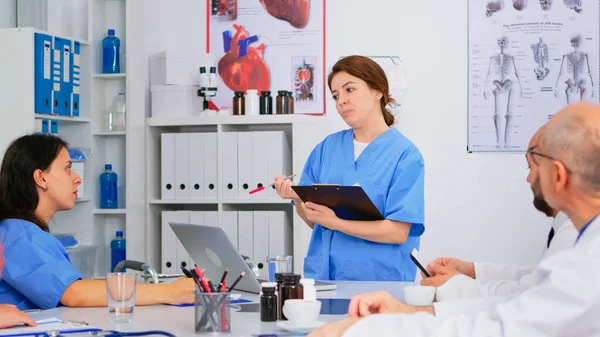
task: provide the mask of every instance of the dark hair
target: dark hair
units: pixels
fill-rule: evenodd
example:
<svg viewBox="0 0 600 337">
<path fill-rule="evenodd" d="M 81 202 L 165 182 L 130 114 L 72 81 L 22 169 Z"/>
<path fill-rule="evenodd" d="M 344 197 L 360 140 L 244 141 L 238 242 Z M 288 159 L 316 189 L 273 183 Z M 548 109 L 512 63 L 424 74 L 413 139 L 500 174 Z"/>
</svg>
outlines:
<svg viewBox="0 0 600 337">
<path fill-rule="evenodd" d="M 343 58 L 337 61 L 328 77 L 328 85 L 331 91 L 331 83 L 334 76 L 340 72 L 345 72 L 366 82 L 368 86 L 372 89 L 379 91 L 383 94 L 380 100 L 380 105 L 386 125 L 390 126 L 394 124 L 395 118 L 392 113 L 387 109 L 388 105 L 397 103 L 394 99 L 390 97 L 389 90 L 389 85 L 387 77 L 383 69 L 374 61 L 370 58 L 357 55 L 352 55 Z"/>
<path fill-rule="evenodd" d="M 23 136 L 13 141 L 5 152 L 0 169 L 0 221 L 10 218 L 16 218 L 32 222 L 45 231 L 49 231 L 48 225 L 36 214 L 39 198 L 33 173 L 38 169 L 47 170 L 63 148 L 68 148 L 68 144 L 57 136 L 37 133 Z"/>
</svg>

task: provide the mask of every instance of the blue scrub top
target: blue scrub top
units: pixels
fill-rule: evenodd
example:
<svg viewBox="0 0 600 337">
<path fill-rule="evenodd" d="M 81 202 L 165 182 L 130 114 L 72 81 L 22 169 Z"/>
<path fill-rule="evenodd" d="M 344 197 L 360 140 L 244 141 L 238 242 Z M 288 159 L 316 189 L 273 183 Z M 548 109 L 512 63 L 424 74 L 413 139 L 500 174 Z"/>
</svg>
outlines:
<svg viewBox="0 0 600 337">
<path fill-rule="evenodd" d="M 0 222 L 0 236 L 3 242 L 5 263 L 0 284 L 0 303 L 16 305 L 20 310 L 35 309 L 47 309 L 54 308 L 60 305 L 60 299 L 68 286 L 75 281 L 82 278 L 80 272 L 73 265 L 63 245 L 52 235 L 42 230 L 32 222 L 19 219 L 6 219 Z"/>
<path fill-rule="evenodd" d="M 410 253 L 413 248 L 419 248 L 420 236 L 424 231 L 424 164 L 422 156 L 414 144 L 394 128 L 390 128 L 367 146 L 355 162 L 354 157 L 354 130 L 350 129 L 331 134 L 315 147 L 305 165 L 299 185 L 308 186 L 314 184 L 337 184 L 344 186 L 360 185 L 385 219 L 412 224 L 408 239 L 404 244 L 390 244 L 373 242 L 332 230 L 315 223 L 307 255 L 304 261 L 304 277 L 322 280 L 406 281 L 414 281 L 416 274 L 416 266 L 410 258 Z"/>
</svg>

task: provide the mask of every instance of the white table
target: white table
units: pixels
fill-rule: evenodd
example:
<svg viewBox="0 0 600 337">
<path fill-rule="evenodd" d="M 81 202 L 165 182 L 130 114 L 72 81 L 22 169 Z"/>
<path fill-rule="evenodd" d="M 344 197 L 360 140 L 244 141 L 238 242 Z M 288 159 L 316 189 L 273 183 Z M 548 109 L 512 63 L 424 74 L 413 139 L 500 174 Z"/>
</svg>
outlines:
<svg viewBox="0 0 600 337">
<path fill-rule="evenodd" d="M 133 322 L 125 324 L 116 324 L 109 321 L 107 308 L 69 308 L 63 307 L 46 311 L 35 315 L 36 319 L 44 317 L 57 317 L 63 320 L 83 321 L 94 327 L 108 330 L 127 331 L 162 330 L 167 331 L 177 336 L 195 336 L 194 329 L 194 307 L 179 307 L 163 305 L 155 305 L 151 306 L 141 306 L 135 308 Z M 317 293 L 318 298 L 335 298 L 348 299 L 357 294 L 382 290 L 386 290 L 399 299 L 403 299 L 402 287 L 415 284 L 411 282 L 366 282 L 338 281 L 336 290 Z M 249 337 L 253 334 L 278 332 L 275 322 L 260 322 L 260 313 L 245 313 L 237 312 L 232 306 L 231 311 L 231 333 L 223 333 L 229 336 L 244 336 Z M 336 321 L 346 317 L 341 315 L 321 315 L 318 320 L 325 321 Z M 258 303 L 258 295 L 242 293 L 243 298 L 252 300 Z"/>
</svg>

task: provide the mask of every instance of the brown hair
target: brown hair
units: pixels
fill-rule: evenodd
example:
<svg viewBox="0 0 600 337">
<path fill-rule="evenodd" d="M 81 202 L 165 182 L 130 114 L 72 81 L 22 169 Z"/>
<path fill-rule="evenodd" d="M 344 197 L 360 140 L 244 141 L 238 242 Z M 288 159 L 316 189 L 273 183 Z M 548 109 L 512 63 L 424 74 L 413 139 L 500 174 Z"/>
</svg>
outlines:
<svg viewBox="0 0 600 337">
<path fill-rule="evenodd" d="M 387 77 L 383 69 L 374 61 L 370 58 L 357 55 L 352 55 L 343 58 L 337 61 L 328 77 L 328 85 L 331 91 L 331 83 L 334 76 L 341 72 L 345 72 L 366 82 L 369 87 L 382 93 L 382 97 L 380 100 L 380 105 L 386 125 L 390 126 L 394 124 L 395 118 L 387 107 L 390 104 L 395 104 L 396 102 L 389 94 L 389 85 Z"/>
</svg>

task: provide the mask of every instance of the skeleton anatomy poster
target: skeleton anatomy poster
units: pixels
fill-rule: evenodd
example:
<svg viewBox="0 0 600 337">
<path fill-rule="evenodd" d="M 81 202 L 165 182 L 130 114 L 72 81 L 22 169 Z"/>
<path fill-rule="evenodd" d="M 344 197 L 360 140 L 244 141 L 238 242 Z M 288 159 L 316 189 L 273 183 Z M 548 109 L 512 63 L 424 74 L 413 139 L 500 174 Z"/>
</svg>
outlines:
<svg viewBox="0 0 600 337">
<path fill-rule="evenodd" d="M 493 152 L 525 151 L 530 137 L 559 110 L 568 104 L 583 100 L 598 102 L 600 19 L 600 0 L 469 0 L 468 127 L 468 150 L 474 152 L 482 151 Z"/>
<path fill-rule="evenodd" d="M 257 90 L 259 95 L 264 91 L 270 91 L 274 101 L 280 90 L 291 92 L 294 98 L 294 113 L 311 114 L 325 114 L 324 88 L 325 32 L 325 0 L 208 0 L 208 50 L 216 57 L 219 79 L 217 95 L 211 100 L 221 109 L 231 109 L 234 93 L 238 91 Z"/>
</svg>

